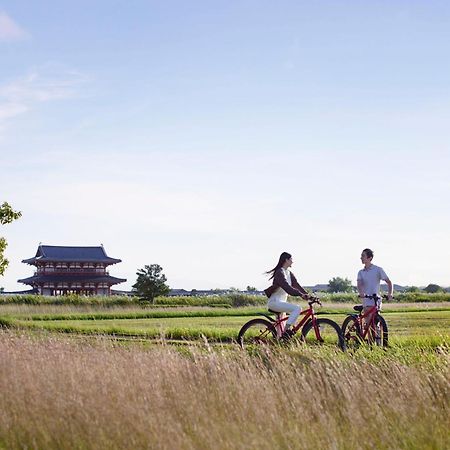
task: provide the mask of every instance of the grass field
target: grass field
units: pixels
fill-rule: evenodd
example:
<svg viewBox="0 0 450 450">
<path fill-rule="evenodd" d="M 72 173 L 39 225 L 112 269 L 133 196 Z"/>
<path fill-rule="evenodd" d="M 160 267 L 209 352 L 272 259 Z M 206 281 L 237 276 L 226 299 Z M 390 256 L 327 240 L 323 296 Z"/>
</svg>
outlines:
<svg viewBox="0 0 450 450">
<path fill-rule="evenodd" d="M 419 366 L 401 361 L 397 353 L 386 353 L 379 349 L 363 350 L 356 355 L 325 353 L 317 349 L 298 348 L 251 354 L 229 347 L 194 347 L 152 346 L 148 348 L 134 342 L 124 346 L 111 340 L 83 337 L 80 341 L 65 335 L 24 334 L 12 331 L 0 332 L 0 370 L 0 447 L 7 449 L 35 448 L 40 449 L 255 449 L 441 449 L 448 448 L 449 383 L 448 353 L 435 353 L 441 363 Z M 424 358 L 418 349 L 409 348 L 419 358 Z"/>
<path fill-rule="evenodd" d="M 0 309 L 0 320 L 7 326 L 0 333 L 0 448 L 9 449 L 255 449 L 450 449 L 448 426 L 450 396 L 450 308 L 444 304 L 410 305 L 386 305 L 383 313 L 389 326 L 391 345 L 388 349 L 363 347 L 354 352 L 343 353 L 332 349 L 295 345 L 245 352 L 231 342 L 241 326 L 262 309 L 248 308 L 230 309 L 178 308 L 144 310 L 140 308 L 88 309 L 76 306 L 22 305 L 3 305 Z M 341 305 L 326 305 L 325 315 L 340 323 L 351 308 Z M 120 335 L 141 338 L 128 340 Z"/>
<path fill-rule="evenodd" d="M 38 312 L 35 308 L 28 312 L 22 308 L 18 310 L 0 311 L 1 317 L 16 327 L 31 328 L 73 333 L 104 334 L 152 338 L 167 337 L 173 339 L 198 339 L 203 336 L 212 341 L 231 341 L 235 339 L 241 326 L 251 318 L 258 317 L 258 313 L 265 312 L 264 309 L 252 308 L 219 309 L 213 308 L 187 308 L 152 310 L 147 311 L 137 310 L 77 312 L 73 310 L 67 311 Z M 397 305 L 393 304 L 384 309 L 383 313 L 388 323 L 392 343 L 399 343 L 406 340 L 425 338 L 441 343 L 450 338 L 450 307 L 442 304 L 423 305 Z M 325 306 L 322 311 L 318 311 L 321 316 L 331 318 L 341 325 L 346 314 L 353 310 L 338 304 Z"/>
</svg>

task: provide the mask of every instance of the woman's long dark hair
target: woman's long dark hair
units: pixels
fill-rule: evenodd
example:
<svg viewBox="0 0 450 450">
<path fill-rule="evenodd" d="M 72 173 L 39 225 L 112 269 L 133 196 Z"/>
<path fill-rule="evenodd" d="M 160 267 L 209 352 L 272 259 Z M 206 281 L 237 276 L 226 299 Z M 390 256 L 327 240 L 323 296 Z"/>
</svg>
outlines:
<svg viewBox="0 0 450 450">
<path fill-rule="evenodd" d="M 277 264 L 273 269 L 266 272 L 266 274 L 272 275 L 269 278 L 269 280 L 274 278 L 275 271 L 282 267 L 286 260 L 291 258 L 293 256 L 292 255 L 286 252 L 283 252 L 280 256 Z"/>
</svg>

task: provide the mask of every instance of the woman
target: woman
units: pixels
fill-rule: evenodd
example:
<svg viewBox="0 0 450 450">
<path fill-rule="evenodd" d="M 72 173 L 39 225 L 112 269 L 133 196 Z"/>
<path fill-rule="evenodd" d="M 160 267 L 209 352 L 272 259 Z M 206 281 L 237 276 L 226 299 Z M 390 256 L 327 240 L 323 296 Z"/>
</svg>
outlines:
<svg viewBox="0 0 450 450">
<path fill-rule="evenodd" d="M 280 256 L 278 263 L 274 268 L 266 273 L 272 276 L 268 279 L 273 279 L 273 285 L 264 291 L 269 298 L 268 303 L 268 309 L 277 312 L 289 312 L 290 314 L 286 324 L 285 330 L 282 337 L 286 339 L 293 335 L 291 328 L 298 318 L 301 312 L 301 306 L 287 302 L 288 295 L 299 296 L 306 299 L 309 295 L 305 289 L 299 285 L 294 275 L 288 269 L 293 265 L 292 257 L 289 253 L 283 252 Z"/>
</svg>

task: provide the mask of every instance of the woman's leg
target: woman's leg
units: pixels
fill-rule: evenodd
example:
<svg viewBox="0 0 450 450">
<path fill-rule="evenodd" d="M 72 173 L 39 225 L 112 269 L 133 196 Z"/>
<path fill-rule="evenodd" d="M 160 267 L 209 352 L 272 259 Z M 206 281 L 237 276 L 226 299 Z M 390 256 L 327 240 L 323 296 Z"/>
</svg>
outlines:
<svg viewBox="0 0 450 450">
<path fill-rule="evenodd" d="M 278 301 L 274 299 L 273 300 L 269 300 L 268 305 L 269 309 L 278 312 L 286 312 L 290 313 L 287 321 L 286 322 L 286 329 L 288 329 L 295 323 L 299 316 L 302 310 L 300 306 L 293 304 L 285 302 Z"/>
</svg>

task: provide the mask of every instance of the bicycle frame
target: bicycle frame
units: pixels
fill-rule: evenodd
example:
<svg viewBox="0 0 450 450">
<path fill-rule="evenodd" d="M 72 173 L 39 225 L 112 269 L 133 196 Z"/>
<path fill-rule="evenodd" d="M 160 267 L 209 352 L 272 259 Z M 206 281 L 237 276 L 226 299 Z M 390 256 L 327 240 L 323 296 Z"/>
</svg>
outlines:
<svg viewBox="0 0 450 450">
<path fill-rule="evenodd" d="M 313 308 L 312 303 L 309 303 L 309 308 L 301 312 L 299 316 L 303 316 L 299 322 L 292 327 L 292 331 L 295 333 L 310 321 L 308 319 L 312 320 L 313 325 L 317 339 L 321 341 L 320 331 L 316 324 L 316 319 L 315 312 Z M 278 337 L 281 337 L 285 327 L 285 323 L 284 322 L 288 320 L 288 316 L 274 320 L 274 324 Z"/>
<path fill-rule="evenodd" d="M 376 328 L 375 318 L 380 310 L 381 297 L 375 296 L 377 297 L 371 296 L 365 296 L 368 298 L 373 298 L 375 302 L 375 305 L 365 312 L 362 309 L 357 317 L 361 332 L 361 336 L 364 340 L 368 339 L 369 331 L 375 332 Z M 366 322 L 366 326 L 364 326 L 364 320 L 370 316 L 370 320 Z"/>
<path fill-rule="evenodd" d="M 307 297 L 309 307 L 300 313 L 300 316 L 292 328 L 289 333 L 284 334 L 286 321 L 289 319 L 282 312 L 268 311 L 276 314 L 276 319 L 264 313 L 258 313 L 269 320 L 257 319 L 253 319 L 244 324 L 238 334 L 238 342 L 243 349 L 246 344 L 270 343 L 270 341 L 288 342 L 291 337 L 301 330 L 301 340 L 306 343 L 310 343 L 314 342 L 324 344 L 329 342 L 335 344 L 340 350 L 345 351 L 346 347 L 342 331 L 338 324 L 334 321 L 327 318 L 323 318 L 317 317 L 313 307 L 315 303 L 321 305 L 320 299 L 312 296 Z"/>
</svg>

